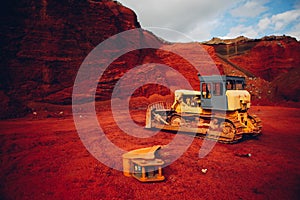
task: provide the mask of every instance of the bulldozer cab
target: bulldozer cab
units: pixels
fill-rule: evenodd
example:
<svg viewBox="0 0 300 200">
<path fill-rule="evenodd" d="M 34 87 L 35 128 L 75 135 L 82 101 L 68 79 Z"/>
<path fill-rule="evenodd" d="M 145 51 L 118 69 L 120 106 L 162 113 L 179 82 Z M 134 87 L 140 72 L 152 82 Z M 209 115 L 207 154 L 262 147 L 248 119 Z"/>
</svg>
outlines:
<svg viewBox="0 0 300 200">
<path fill-rule="evenodd" d="M 245 78 L 243 77 L 229 76 L 201 76 L 199 75 L 200 84 L 201 102 L 201 106 L 203 109 L 207 109 L 228 110 L 229 108 L 229 104 L 227 96 L 228 96 L 228 92 L 226 91 L 233 90 L 244 90 L 245 86 Z M 235 106 L 231 106 L 235 109 L 237 107 Z"/>
</svg>

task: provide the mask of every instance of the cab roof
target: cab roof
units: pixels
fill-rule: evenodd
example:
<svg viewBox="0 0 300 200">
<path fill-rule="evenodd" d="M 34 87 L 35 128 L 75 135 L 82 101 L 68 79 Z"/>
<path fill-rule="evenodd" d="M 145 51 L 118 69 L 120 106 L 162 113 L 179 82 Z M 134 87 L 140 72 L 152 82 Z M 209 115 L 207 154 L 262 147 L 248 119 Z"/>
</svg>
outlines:
<svg viewBox="0 0 300 200">
<path fill-rule="evenodd" d="M 245 82 L 245 77 L 234 76 L 220 75 L 205 76 L 201 76 L 199 73 L 198 75 L 200 82 L 221 82 L 219 81 L 225 82 L 230 81 Z"/>
</svg>

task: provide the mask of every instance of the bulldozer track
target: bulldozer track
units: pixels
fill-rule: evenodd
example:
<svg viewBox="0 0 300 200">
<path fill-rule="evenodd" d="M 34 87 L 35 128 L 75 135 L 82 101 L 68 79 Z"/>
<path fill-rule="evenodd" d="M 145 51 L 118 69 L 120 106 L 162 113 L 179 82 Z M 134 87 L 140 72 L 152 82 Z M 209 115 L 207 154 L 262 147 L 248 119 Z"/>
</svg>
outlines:
<svg viewBox="0 0 300 200">
<path fill-rule="evenodd" d="M 160 129 L 163 131 L 167 131 L 176 132 L 181 131 L 178 133 L 183 133 L 187 135 L 202 139 L 204 138 L 222 143 L 230 144 L 231 143 L 236 143 L 242 139 L 243 137 L 244 132 L 242 130 L 247 127 L 246 126 L 235 118 L 228 117 L 212 116 L 205 116 L 206 119 L 211 118 L 209 119 L 218 118 L 220 121 L 232 124 L 233 128 L 234 128 L 234 132 L 229 135 L 228 137 L 222 136 L 222 130 L 210 130 L 210 126 L 206 126 L 206 128 L 194 127 L 188 124 L 185 124 L 181 126 L 174 126 L 167 124 L 161 125 L 157 125 L 153 128 Z M 256 124 L 261 122 L 259 118 L 255 116 L 249 116 L 256 120 Z M 258 126 L 257 133 L 253 133 L 252 135 L 255 136 L 260 134 L 260 132 L 261 126 Z M 202 116 L 196 116 L 203 119 Z M 200 130 L 206 130 L 201 132 Z M 195 133 L 196 134 L 191 134 L 191 133 Z"/>
</svg>

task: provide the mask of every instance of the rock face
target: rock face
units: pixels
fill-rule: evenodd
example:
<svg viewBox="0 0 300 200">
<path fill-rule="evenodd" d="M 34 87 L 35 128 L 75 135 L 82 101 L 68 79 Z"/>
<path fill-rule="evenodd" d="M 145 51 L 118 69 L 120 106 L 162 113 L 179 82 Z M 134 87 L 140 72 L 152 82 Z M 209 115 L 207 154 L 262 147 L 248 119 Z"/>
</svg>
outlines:
<svg viewBox="0 0 300 200">
<path fill-rule="evenodd" d="M 42 0 L 38 1 L 30 0 L 24 0 L 20 1 L 7 1 L 1 8 L 1 53 L 1 64 L 0 85 L 1 95 L 8 99 L 5 107 L 8 108 L 10 115 L 15 116 L 27 109 L 23 102 L 34 100 L 35 101 L 48 101 L 56 103 L 66 104 L 70 103 L 72 87 L 78 68 L 85 57 L 94 47 L 104 40 L 113 35 L 126 30 L 140 27 L 135 13 L 116 2 L 110 1 L 92 1 L 82 0 L 76 1 Z M 24 105 L 18 107 L 16 111 L 11 105 L 17 102 Z M 58 95 L 53 96 L 58 91 Z M 54 99 L 50 99 L 52 95 Z"/>
<path fill-rule="evenodd" d="M 106 39 L 120 32 L 140 27 L 134 12 L 114 1 L 89 1 L 85 0 L 73 1 L 43 0 L 39 1 L 22 0 L 6 3 L 7 10 L 3 10 L 1 17 L 2 39 L 1 52 L 6 52 L 1 57 L 1 80 L 0 85 L 1 95 L 4 99 L 2 108 L 7 108 L 1 112 L 0 117 L 17 117 L 35 108 L 27 107 L 28 103 L 34 101 L 58 104 L 71 104 L 72 87 L 79 68 L 84 59 L 94 47 Z M 207 73 L 212 72 L 209 68 L 209 63 L 204 56 L 194 55 L 195 48 L 201 47 L 198 43 L 184 45 L 168 44 L 147 31 L 142 31 L 137 42 L 155 43 L 159 46 L 167 46 L 166 50 L 146 49 L 129 52 L 116 60 L 109 66 L 99 81 L 95 100 L 109 100 L 116 83 L 124 74 L 134 67 L 142 64 L 155 63 L 171 66 L 191 82 L 193 88 L 198 90 L 199 85 L 197 73 L 187 61 L 171 52 L 175 49 L 183 51 L 204 67 L 208 69 Z M 177 78 L 167 71 L 162 71 L 153 64 L 151 68 L 144 76 L 145 82 L 152 76 L 162 77 L 161 82 L 167 85 L 177 84 Z M 169 88 L 150 84 L 140 87 L 134 92 L 134 96 L 144 96 L 148 97 L 160 91 L 161 95 L 170 94 Z M 120 97 L 124 96 L 124 87 L 118 90 Z M 141 80 L 130 80 L 130 83 L 139 85 Z M 214 55 L 214 48 L 208 47 L 210 54 Z M 222 73 L 222 67 L 219 62 L 218 68 Z M 107 52 L 112 56 L 115 52 Z M 130 43 L 125 45 L 130 47 Z"/>
<path fill-rule="evenodd" d="M 1 32 L 1 62 L 0 85 L 1 107 L 0 118 L 13 117 L 19 117 L 33 110 L 31 102 L 43 102 L 55 104 L 71 104 L 73 84 L 79 68 L 84 59 L 98 44 L 114 35 L 124 31 L 141 27 L 134 12 L 115 1 L 104 0 L 100 1 L 84 0 L 73 1 L 45 0 L 36 1 L 32 0 L 14 0 L 5 2 L 1 8 L 0 20 Z M 194 89 L 198 90 L 199 86 L 197 71 L 188 61 L 172 52 L 178 50 L 182 51 L 191 58 L 196 65 L 204 68 L 204 74 L 212 74 L 217 73 L 233 75 L 239 75 L 249 77 L 249 87 L 255 100 L 260 101 L 262 97 L 275 102 L 279 99 L 285 100 L 299 101 L 299 97 L 294 92 L 299 90 L 299 80 L 297 75 L 300 62 L 298 54 L 300 45 L 295 39 L 288 37 L 268 37 L 257 40 L 252 40 L 242 37 L 232 40 L 222 40 L 217 38 L 205 43 L 171 44 L 161 40 L 151 33 L 143 30 L 137 39 L 138 42 L 151 43 L 156 43 L 165 50 L 146 49 L 131 51 L 120 57 L 109 66 L 99 81 L 95 100 L 103 100 L 110 99 L 113 90 L 121 77 L 136 66 L 153 63 L 171 66 L 186 78 Z M 138 72 L 146 74 L 143 78 L 145 82 L 150 81 L 152 76 L 156 77 L 167 86 L 175 84 L 182 87 L 173 72 L 167 71 L 162 71 L 154 64 L 146 72 L 142 69 Z M 133 95 L 149 97 L 159 91 L 161 95 L 170 94 L 169 88 L 162 86 L 148 84 L 137 88 Z M 296 83 L 286 81 L 291 69 L 297 72 L 292 74 Z M 142 83 L 138 76 L 134 79 L 129 81 L 134 86 Z M 129 85 L 118 90 L 120 97 L 124 96 L 124 92 Z M 206 53 L 195 54 L 198 48 L 204 49 Z M 219 69 L 215 73 L 210 66 L 215 66 Z M 213 60 L 207 60 L 207 52 Z M 288 83 L 288 90 L 282 91 Z M 127 46 L 131 47 L 131 43 L 127 42 Z M 112 55 L 116 52 L 106 52 Z"/>
<path fill-rule="evenodd" d="M 300 85 L 299 73 L 300 61 L 299 53 L 300 51 L 300 43 L 294 38 L 287 36 L 267 36 L 260 39 L 249 39 L 244 37 L 240 37 L 230 40 L 222 40 L 214 37 L 212 40 L 205 43 L 215 48 L 217 55 L 225 61 L 233 66 L 235 71 L 241 71 L 246 75 L 255 79 L 256 81 L 250 80 L 249 88 L 254 96 L 254 98 L 259 96 L 258 100 L 265 98 L 274 102 L 275 103 L 282 100 L 300 102 L 299 95 Z M 231 72 L 225 70 L 227 74 Z"/>
<path fill-rule="evenodd" d="M 300 59 L 299 55 L 300 49 L 300 43 L 296 39 L 286 36 L 270 36 L 260 39 L 248 39 L 244 37 L 239 37 L 235 39 L 229 40 L 223 40 L 215 38 L 205 43 L 206 44 L 214 46 L 218 54 L 227 58 L 231 62 L 237 65 L 254 76 L 260 77 L 268 81 L 271 81 L 281 74 L 287 72 L 291 69 L 295 68 L 300 65 Z"/>
</svg>

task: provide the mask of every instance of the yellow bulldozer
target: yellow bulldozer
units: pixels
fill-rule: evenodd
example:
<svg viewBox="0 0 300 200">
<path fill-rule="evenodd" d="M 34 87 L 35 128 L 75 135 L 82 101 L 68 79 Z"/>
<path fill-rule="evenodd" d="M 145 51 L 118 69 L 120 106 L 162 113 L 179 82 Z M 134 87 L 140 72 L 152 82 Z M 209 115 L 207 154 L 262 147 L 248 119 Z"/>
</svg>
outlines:
<svg viewBox="0 0 300 200">
<path fill-rule="evenodd" d="M 250 93 L 245 88 L 245 77 L 229 76 L 202 76 L 198 75 L 200 82 L 200 91 L 186 90 L 176 90 L 174 103 L 172 105 L 165 102 L 157 102 L 148 106 L 146 117 L 146 128 L 156 128 L 164 130 L 185 132 L 190 133 L 194 133 L 194 136 L 204 137 L 226 143 L 233 143 L 239 141 L 245 135 L 257 136 L 261 134 L 262 130 L 261 120 L 256 115 L 250 115 L 248 111 L 250 107 Z"/>
</svg>

